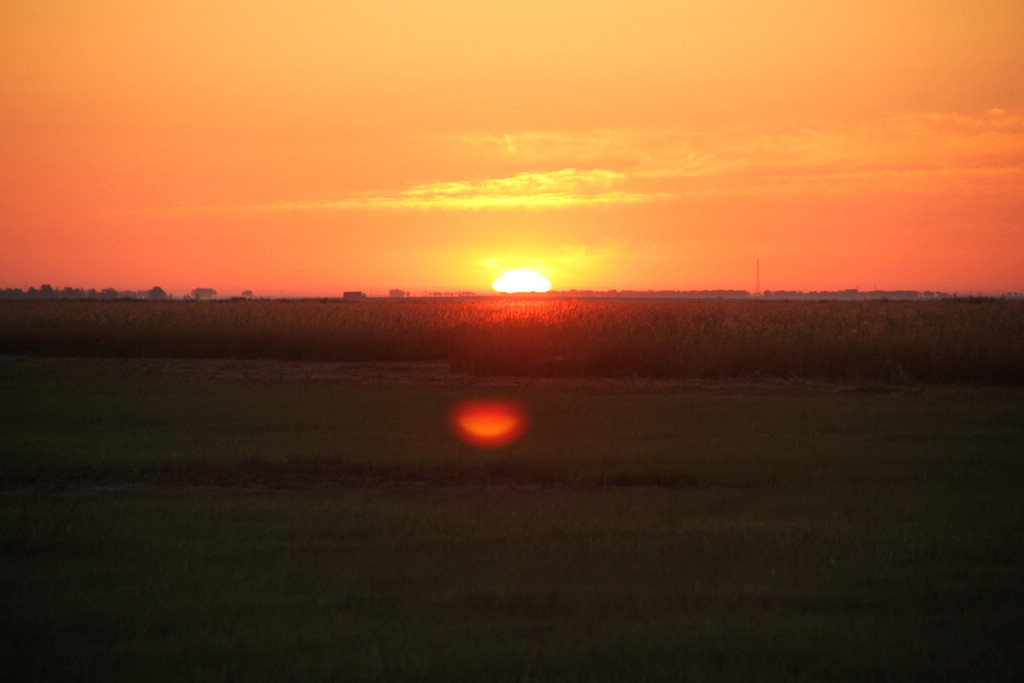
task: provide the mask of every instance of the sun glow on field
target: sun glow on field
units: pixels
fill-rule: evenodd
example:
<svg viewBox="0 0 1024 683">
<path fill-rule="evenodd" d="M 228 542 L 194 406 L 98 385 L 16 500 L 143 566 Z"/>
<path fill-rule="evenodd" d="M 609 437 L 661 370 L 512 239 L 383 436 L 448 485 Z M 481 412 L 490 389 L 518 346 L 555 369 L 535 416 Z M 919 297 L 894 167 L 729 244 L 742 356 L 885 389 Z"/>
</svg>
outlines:
<svg viewBox="0 0 1024 683">
<path fill-rule="evenodd" d="M 520 404 L 512 401 L 498 400 L 478 400 L 464 402 L 457 405 L 451 410 L 451 424 L 456 436 L 469 445 L 487 448 L 494 448 L 507 445 L 518 439 L 526 431 L 527 419 L 525 411 Z"/>
<path fill-rule="evenodd" d="M 538 292 L 545 292 L 551 289 L 551 283 L 546 278 L 531 270 L 513 270 L 505 273 L 496 279 L 492 284 L 493 289 L 500 292 L 509 293 Z"/>
</svg>

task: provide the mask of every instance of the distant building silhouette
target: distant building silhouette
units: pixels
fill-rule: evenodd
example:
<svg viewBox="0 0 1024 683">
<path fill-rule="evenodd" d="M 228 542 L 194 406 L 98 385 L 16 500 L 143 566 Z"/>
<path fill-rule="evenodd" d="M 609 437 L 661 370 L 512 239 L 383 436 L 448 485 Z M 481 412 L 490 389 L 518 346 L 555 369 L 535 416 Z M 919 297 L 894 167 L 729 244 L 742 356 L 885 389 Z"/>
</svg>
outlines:
<svg viewBox="0 0 1024 683">
<path fill-rule="evenodd" d="M 192 290 L 191 295 L 194 300 L 209 300 L 214 298 L 217 294 L 216 290 L 209 288 L 197 288 Z"/>
<path fill-rule="evenodd" d="M 359 291 L 347 291 L 343 293 L 343 300 L 363 300 L 367 298 L 363 292 Z"/>
</svg>

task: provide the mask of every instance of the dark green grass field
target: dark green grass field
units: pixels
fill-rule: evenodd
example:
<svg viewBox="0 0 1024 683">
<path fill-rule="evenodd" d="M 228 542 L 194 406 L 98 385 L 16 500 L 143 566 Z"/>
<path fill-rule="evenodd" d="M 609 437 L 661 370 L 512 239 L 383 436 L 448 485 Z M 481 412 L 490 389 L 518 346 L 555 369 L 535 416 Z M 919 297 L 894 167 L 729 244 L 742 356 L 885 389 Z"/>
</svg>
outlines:
<svg viewBox="0 0 1024 683">
<path fill-rule="evenodd" d="M 262 361 L 190 366 L 181 361 L 40 359 L 0 358 L 0 674 L 2 680 L 282 680 L 1018 680 L 1024 671 L 1024 502 L 1024 389 L 916 386 L 867 391 L 833 385 L 481 379 L 454 376 L 435 382 L 382 380 L 378 367 L 340 379 Z M 529 409 L 532 425 L 520 442 L 494 452 L 474 449 L 455 440 L 446 421 L 451 404 L 475 396 L 513 398 Z"/>
</svg>

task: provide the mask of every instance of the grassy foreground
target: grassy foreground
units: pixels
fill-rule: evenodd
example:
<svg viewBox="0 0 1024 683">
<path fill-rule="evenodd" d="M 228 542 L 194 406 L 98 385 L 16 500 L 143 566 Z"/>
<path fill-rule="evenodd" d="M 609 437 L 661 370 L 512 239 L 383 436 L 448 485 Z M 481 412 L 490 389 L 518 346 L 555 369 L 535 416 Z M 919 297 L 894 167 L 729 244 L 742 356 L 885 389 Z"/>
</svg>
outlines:
<svg viewBox="0 0 1024 683">
<path fill-rule="evenodd" d="M 146 374 L 141 362 L 0 358 L 0 601 L 0 677 L 7 680 L 108 678 L 270 680 L 289 678 L 344 680 L 1016 680 L 1024 670 L 1019 641 L 1024 603 L 1024 505 L 1021 501 L 1024 391 L 953 388 L 866 393 L 824 388 L 721 387 L 656 390 L 463 383 L 437 387 L 217 380 Z M 451 402 L 480 395 L 513 397 L 528 407 L 534 422 L 523 440 L 501 451 L 475 451 L 452 438 L 445 419 Z"/>
</svg>

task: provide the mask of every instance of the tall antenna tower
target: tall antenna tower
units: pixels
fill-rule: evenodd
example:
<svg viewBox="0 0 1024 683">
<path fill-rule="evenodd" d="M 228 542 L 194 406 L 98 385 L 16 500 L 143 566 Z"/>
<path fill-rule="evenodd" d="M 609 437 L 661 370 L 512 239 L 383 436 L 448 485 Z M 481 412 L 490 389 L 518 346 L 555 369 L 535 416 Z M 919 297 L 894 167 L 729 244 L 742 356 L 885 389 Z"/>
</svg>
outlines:
<svg viewBox="0 0 1024 683">
<path fill-rule="evenodd" d="M 756 278 L 755 289 L 754 296 L 761 296 L 760 274 L 759 257 L 756 261 Z"/>
</svg>

